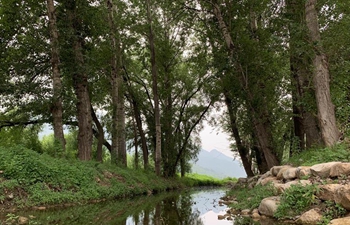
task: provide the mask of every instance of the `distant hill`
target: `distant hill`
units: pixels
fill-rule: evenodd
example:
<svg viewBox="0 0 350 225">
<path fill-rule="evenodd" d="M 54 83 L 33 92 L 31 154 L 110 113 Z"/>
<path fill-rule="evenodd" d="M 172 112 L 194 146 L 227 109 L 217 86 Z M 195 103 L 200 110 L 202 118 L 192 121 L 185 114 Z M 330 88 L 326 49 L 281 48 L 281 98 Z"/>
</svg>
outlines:
<svg viewBox="0 0 350 225">
<path fill-rule="evenodd" d="M 242 177 L 246 177 L 246 174 L 243 167 L 242 167 L 240 162 L 231 158 L 216 150 L 207 151 L 205 150 L 201 150 L 198 156 L 198 161 L 194 162 L 192 166 L 192 172 L 195 173 L 202 174 L 210 176 L 221 179 L 227 177 L 235 177 L 237 178 Z"/>
</svg>

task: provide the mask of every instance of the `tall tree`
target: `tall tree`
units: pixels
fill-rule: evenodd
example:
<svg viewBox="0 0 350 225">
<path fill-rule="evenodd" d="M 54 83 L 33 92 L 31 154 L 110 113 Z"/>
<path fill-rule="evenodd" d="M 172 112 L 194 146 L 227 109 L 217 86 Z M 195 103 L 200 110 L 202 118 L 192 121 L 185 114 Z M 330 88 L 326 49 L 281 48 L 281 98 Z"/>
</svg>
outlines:
<svg viewBox="0 0 350 225">
<path fill-rule="evenodd" d="M 310 84 L 312 81 L 312 65 L 311 53 L 308 47 L 309 45 L 306 29 L 305 10 L 305 5 L 303 1 L 295 0 L 286 0 L 287 13 L 289 20 L 289 27 L 290 39 L 289 43 L 290 49 L 290 62 L 292 90 L 293 108 L 293 112 L 294 134 L 298 141 L 297 145 L 298 149 L 302 150 L 322 144 L 322 139 L 316 115 L 316 108 L 315 93 L 313 88 Z"/>
<path fill-rule="evenodd" d="M 150 0 L 146 0 L 147 14 L 147 18 L 149 29 L 148 37 L 149 39 L 149 46 L 151 54 L 151 60 L 152 82 L 153 97 L 154 105 L 154 109 L 155 131 L 156 140 L 155 147 L 155 167 L 156 173 L 159 177 L 161 174 L 161 145 L 162 141 L 161 139 L 162 135 L 161 131 L 160 116 L 159 97 L 158 92 L 158 78 L 156 60 L 156 54 L 154 42 L 154 36 L 152 24 L 152 16 Z"/>
<path fill-rule="evenodd" d="M 62 117 L 63 113 L 62 102 L 62 86 L 60 70 L 59 65 L 60 60 L 59 57 L 59 53 L 58 32 L 56 22 L 56 16 L 54 2 L 53 0 L 47 0 L 47 12 L 49 20 L 50 37 L 51 47 L 51 63 L 52 67 L 53 97 L 53 103 L 51 109 L 53 120 L 54 137 L 60 144 L 64 152 L 65 149 L 65 141 L 63 129 L 63 121 Z"/>
<path fill-rule="evenodd" d="M 330 77 L 327 58 L 322 46 L 316 5 L 317 1 L 315 0 L 307 0 L 305 4 L 306 9 L 306 23 L 308 30 L 309 37 L 311 42 L 309 47 L 312 47 L 314 55 L 313 58 L 313 81 L 315 92 L 317 106 L 318 120 L 323 140 L 326 146 L 331 146 L 335 144 L 339 139 L 340 135 L 337 125 L 334 106 L 331 99 L 330 88 Z"/>
<path fill-rule="evenodd" d="M 84 61 L 83 49 L 84 45 L 85 31 L 83 27 L 83 19 L 81 18 L 81 14 L 84 7 L 84 3 L 80 1 L 70 0 L 64 3 L 64 5 L 67 11 L 68 20 L 71 31 L 69 40 L 71 47 L 71 51 L 73 63 L 70 69 L 71 74 L 76 97 L 76 103 L 78 127 L 78 157 L 82 160 L 91 160 L 92 144 L 92 122 L 91 105 L 88 86 L 88 79 L 85 62 Z"/>
<path fill-rule="evenodd" d="M 107 0 L 108 14 L 108 18 L 110 30 L 110 40 L 112 52 L 111 59 L 111 78 L 112 94 L 111 92 L 112 100 L 112 125 L 113 123 L 111 134 L 112 132 L 112 157 L 111 159 L 113 163 L 117 163 L 124 166 L 127 166 L 126 150 L 125 133 L 125 117 L 124 98 L 124 94 L 122 68 L 122 55 L 120 39 L 117 33 L 117 29 L 115 23 L 114 11 L 116 10 L 112 0 Z"/>
</svg>

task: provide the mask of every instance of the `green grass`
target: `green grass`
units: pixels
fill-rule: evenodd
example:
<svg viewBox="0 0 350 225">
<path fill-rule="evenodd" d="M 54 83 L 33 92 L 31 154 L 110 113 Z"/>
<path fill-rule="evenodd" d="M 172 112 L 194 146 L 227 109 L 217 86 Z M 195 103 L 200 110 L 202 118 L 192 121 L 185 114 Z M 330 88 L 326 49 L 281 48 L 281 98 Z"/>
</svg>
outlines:
<svg viewBox="0 0 350 225">
<path fill-rule="evenodd" d="M 262 200 L 267 197 L 273 196 L 277 194 L 276 191 L 272 185 L 273 184 L 269 184 L 264 186 L 260 185 L 255 186 L 254 188 L 250 189 L 244 187 L 236 188 L 231 190 L 226 194 L 229 196 L 235 196 L 237 200 L 238 203 L 237 203 L 230 205 L 233 208 L 237 210 L 252 209 L 258 208 Z"/>
<path fill-rule="evenodd" d="M 293 185 L 289 188 L 284 191 L 281 196 L 281 202 L 273 216 L 279 219 L 292 218 L 295 216 L 299 215 L 303 212 L 307 210 L 311 205 L 315 203 L 315 195 L 319 190 L 316 185 L 308 185 L 304 186 L 300 184 L 296 184 L 298 185 Z"/>
<path fill-rule="evenodd" d="M 310 166 L 321 163 L 335 161 L 349 161 L 350 159 L 350 155 L 349 146 L 345 143 L 340 143 L 342 144 L 338 144 L 333 147 L 329 148 L 313 148 L 296 154 L 284 162 L 284 164 L 289 164 L 295 166 Z"/>
<path fill-rule="evenodd" d="M 0 182 L 0 200 L 6 200 L 9 193 L 14 193 L 14 198 L 6 203 L 18 206 L 28 207 L 38 205 L 86 202 L 99 199 L 107 199 L 128 197 L 150 193 L 157 193 L 172 189 L 197 186 L 204 186 L 223 185 L 224 181 L 201 175 L 190 175 L 184 178 L 166 179 L 157 176 L 153 173 L 149 171 L 131 169 L 118 167 L 109 163 L 100 163 L 93 161 L 84 162 L 77 160 L 70 160 L 59 158 L 54 158 L 45 153 L 41 154 L 23 147 L 15 146 L 17 147 L 7 148 L 0 147 Z"/>
<path fill-rule="evenodd" d="M 222 186 L 230 182 L 235 182 L 238 180 L 235 178 L 227 178 L 220 180 L 206 175 L 191 173 L 193 174 L 188 174 L 184 177 L 180 179 L 183 184 L 189 187 L 200 186 Z"/>
</svg>

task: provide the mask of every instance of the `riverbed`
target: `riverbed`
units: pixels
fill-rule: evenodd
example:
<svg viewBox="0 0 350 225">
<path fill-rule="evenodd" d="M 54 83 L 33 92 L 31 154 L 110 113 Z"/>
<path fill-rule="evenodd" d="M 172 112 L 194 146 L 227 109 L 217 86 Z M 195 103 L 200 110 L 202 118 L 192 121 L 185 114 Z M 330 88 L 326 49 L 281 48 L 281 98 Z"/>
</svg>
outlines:
<svg viewBox="0 0 350 225">
<path fill-rule="evenodd" d="M 94 204 L 48 209 L 41 211 L 39 210 L 13 213 L 12 217 L 24 216 L 30 219 L 30 224 L 78 225 L 88 224 L 119 225 L 230 225 L 266 224 L 252 221 L 247 218 L 238 218 L 231 220 L 218 220 L 218 215 L 224 215 L 228 206 L 223 205 L 219 205 L 219 198 L 225 195 L 225 189 L 196 189 L 198 190 L 178 191 L 147 196 L 144 196 L 126 200 L 111 200 Z M 267 224 L 274 224 L 270 220 Z M 7 214 L 7 218 L 11 217 Z"/>
</svg>

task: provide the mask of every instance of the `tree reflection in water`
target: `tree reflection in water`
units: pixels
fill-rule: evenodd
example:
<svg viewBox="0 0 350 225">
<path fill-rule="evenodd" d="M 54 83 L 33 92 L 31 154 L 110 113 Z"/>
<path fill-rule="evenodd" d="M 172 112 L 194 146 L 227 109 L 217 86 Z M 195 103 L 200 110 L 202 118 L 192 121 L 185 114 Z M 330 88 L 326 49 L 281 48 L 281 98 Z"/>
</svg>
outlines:
<svg viewBox="0 0 350 225">
<path fill-rule="evenodd" d="M 200 216 L 200 212 L 197 210 L 193 210 L 191 206 L 193 201 L 190 193 L 179 193 L 172 192 L 146 197 L 142 197 L 126 200 L 117 200 L 79 206 L 66 207 L 51 209 L 44 211 L 38 211 L 18 212 L 19 216 L 31 217 L 31 223 L 39 225 L 42 224 L 54 224 L 58 225 L 65 224 L 75 225 L 88 224 L 119 225 L 188 225 L 186 224 L 200 225 L 204 224 Z M 2 216 L 6 219 L 6 214 Z"/>
</svg>

